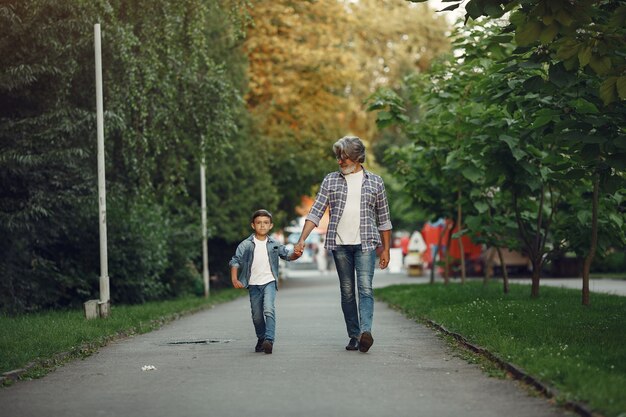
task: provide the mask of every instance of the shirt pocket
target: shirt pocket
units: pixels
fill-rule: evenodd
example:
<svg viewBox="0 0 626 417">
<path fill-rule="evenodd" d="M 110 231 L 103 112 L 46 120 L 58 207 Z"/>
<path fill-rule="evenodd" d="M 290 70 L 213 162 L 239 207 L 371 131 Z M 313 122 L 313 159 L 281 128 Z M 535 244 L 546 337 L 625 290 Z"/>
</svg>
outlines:
<svg viewBox="0 0 626 417">
<path fill-rule="evenodd" d="M 376 188 L 369 186 L 364 186 L 362 189 L 362 197 L 368 207 L 373 208 L 376 204 L 377 192 Z"/>
<path fill-rule="evenodd" d="M 339 201 L 345 193 L 344 187 L 339 186 L 329 187 L 328 193 L 329 201 L 334 202 Z"/>
</svg>

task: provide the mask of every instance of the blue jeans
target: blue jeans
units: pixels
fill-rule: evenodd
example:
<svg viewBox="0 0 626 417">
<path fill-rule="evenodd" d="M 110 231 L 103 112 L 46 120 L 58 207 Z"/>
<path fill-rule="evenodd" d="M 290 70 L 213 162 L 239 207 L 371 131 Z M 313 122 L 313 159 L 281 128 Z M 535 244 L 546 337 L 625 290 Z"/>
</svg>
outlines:
<svg viewBox="0 0 626 417">
<path fill-rule="evenodd" d="M 257 338 L 275 341 L 275 309 L 276 283 L 273 281 L 264 285 L 252 285 L 248 286 L 250 299 L 252 315 L 252 320 L 254 325 Z"/>
<path fill-rule="evenodd" d="M 360 245 L 342 245 L 332 251 L 339 279 L 341 296 L 341 304 L 349 338 L 358 338 L 362 332 L 370 332 L 372 327 L 374 303 L 372 285 L 376 259 L 376 254 L 375 250 L 363 252 Z M 358 291 L 358 308 L 355 293 L 355 272 L 356 274 L 356 284 Z"/>
</svg>

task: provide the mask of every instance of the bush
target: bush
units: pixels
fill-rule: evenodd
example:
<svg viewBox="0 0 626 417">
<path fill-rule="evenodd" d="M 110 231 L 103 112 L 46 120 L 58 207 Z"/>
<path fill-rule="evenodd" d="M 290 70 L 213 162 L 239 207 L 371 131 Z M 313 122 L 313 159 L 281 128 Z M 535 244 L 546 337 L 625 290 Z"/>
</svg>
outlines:
<svg viewBox="0 0 626 417">
<path fill-rule="evenodd" d="M 591 270 L 593 272 L 611 273 L 618 272 L 626 272 L 626 252 L 622 251 L 614 251 L 607 254 L 604 258 L 596 257 L 594 260 Z"/>
<path fill-rule="evenodd" d="M 107 212 L 109 268 L 111 296 L 112 301 L 116 303 L 139 303 L 160 298 L 168 293 L 168 285 L 162 281 L 161 277 L 169 266 L 168 254 L 169 250 L 168 240 L 171 233 L 170 221 L 162 208 L 149 198 L 143 197 L 138 197 L 133 200 L 118 198 L 111 201 Z"/>
</svg>

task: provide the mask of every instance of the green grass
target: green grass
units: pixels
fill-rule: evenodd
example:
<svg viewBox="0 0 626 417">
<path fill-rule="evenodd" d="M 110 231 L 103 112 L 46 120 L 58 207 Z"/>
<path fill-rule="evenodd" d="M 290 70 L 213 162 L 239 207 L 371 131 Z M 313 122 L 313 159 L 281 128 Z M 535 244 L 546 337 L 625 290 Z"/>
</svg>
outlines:
<svg viewBox="0 0 626 417">
<path fill-rule="evenodd" d="M 159 327 L 164 323 L 182 314 L 207 308 L 218 303 L 228 301 L 246 293 L 232 289 L 226 289 L 212 293 L 208 300 L 201 297 L 189 297 L 166 301 L 150 302 L 140 305 L 112 305 L 110 318 L 86 320 L 82 310 L 54 311 L 22 315 L 15 317 L 0 316 L 0 373 L 20 368 L 34 362 L 38 364 L 23 376 L 29 378 L 42 376 L 59 363 L 72 359 L 89 355 L 112 339 L 120 336 L 147 332 Z M 59 358 L 58 354 L 69 352 L 65 358 Z"/>
<path fill-rule="evenodd" d="M 471 342 L 487 349 L 502 359 L 522 368 L 527 372 L 560 392 L 558 401 L 573 401 L 585 403 L 594 410 L 611 417 L 626 414 L 626 396 L 623 391 L 626 386 L 626 297 L 592 293 L 590 307 L 581 306 L 580 291 L 558 288 L 542 287 L 539 299 L 531 299 L 529 286 L 512 285 L 509 295 L 502 294 L 501 284 L 493 283 L 486 287 L 477 282 L 463 284 L 450 284 L 393 286 L 376 290 L 376 296 L 415 319 L 430 319 L 463 336 Z"/>
</svg>

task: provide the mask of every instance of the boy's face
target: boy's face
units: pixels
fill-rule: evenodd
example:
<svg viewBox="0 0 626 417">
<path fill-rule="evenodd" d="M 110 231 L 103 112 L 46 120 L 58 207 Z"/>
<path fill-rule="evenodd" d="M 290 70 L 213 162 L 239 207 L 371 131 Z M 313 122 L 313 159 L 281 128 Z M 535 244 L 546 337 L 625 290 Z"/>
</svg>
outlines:
<svg viewBox="0 0 626 417">
<path fill-rule="evenodd" d="M 251 224 L 252 227 L 255 231 L 258 236 L 263 236 L 267 235 L 273 226 L 272 220 L 266 216 L 257 216 Z"/>
</svg>

